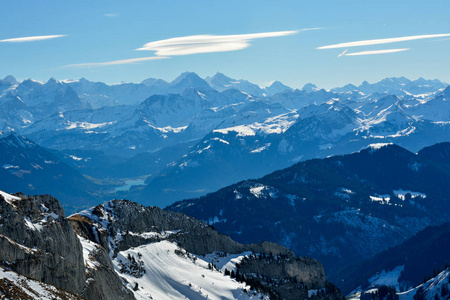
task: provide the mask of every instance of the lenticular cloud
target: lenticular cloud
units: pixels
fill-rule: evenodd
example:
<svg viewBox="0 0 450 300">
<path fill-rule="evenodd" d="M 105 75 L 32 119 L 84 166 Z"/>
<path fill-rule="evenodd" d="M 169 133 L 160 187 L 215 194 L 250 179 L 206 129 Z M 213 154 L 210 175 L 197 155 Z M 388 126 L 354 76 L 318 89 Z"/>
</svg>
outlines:
<svg viewBox="0 0 450 300">
<path fill-rule="evenodd" d="M 202 53 L 217 52 L 223 52 L 239 50 L 246 48 L 250 45 L 250 41 L 254 39 L 285 36 L 290 35 L 297 34 L 300 30 L 294 31 L 286 31 L 233 35 L 198 35 L 172 38 L 168 39 L 151 42 L 135 50 L 148 50 L 155 51 L 155 54 L 159 56 L 169 56 L 186 55 Z"/>
</svg>

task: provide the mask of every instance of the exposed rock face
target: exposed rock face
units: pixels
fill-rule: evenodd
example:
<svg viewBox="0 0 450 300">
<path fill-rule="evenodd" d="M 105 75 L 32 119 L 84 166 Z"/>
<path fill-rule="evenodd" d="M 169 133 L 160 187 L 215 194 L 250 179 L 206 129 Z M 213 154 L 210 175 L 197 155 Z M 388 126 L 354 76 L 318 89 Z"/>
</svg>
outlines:
<svg viewBox="0 0 450 300">
<path fill-rule="evenodd" d="M 233 290 L 247 298 L 247 284 L 257 289 L 261 297 L 292 299 L 307 298 L 312 290 L 317 290 L 327 299 L 339 299 L 340 293 L 330 294 L 322 265 L 314 259 L 295 257 L 292 251 L 277 244 L 265 242 L 247 245 L 237 243 L 229 237 L 219 233 L 211 226 L 181 213 L 173 213 L 154 207 L 146 207 L 127 200 L 114 200 L 65 218 L 64 210 L 56 199 L 48 195 L 30 197 L 22 194 L 10 195 L 0 191 L 0 293 L 12 299 L 28 299 L 33 290 L 28 289 L 31 282 L 38 287 L 37 298 L 75 299 L 82 298 L 96 300 L 119 299 L 130 300 L 143 295 L 135 292 L 144 289 L 146 298 L 160 285 L 148 289 L 137 284 L 135 280 L 146 278 L 149 264 L 159 261 L 152 268 L 173 268 L 173 261 L 148 260 L 153 245 L 174 249 L 161 251 L 161 256 L 170 255 L 171 250 L 184 264 L 186 259 L 201 270 L 201 278 L 214 271 L 222 281 L 224 276 L 205 261 L 195 264 L 197 259 L 215 253 L 238 255 L 254 253 L 235 265 L 236 271 L 246 277 L 238 282 L 225 278 L 236 286 L 241 284 L 241 289 Z M 190 276 L 183 275 L 175 284 L 179 286 L 186 284 L 187 290 L 182 290 L 192 296 L 191 285 L 181 282 Z M 161 284 L 175 282 L 169 275 Z M 174 298 L 183 298 L 186 294 L 181 293 Z M 225 299 L 232 299 L 229 294 Z M 151 281 L 154 277 L 147 277 Z"/>
<path fill-rule="evenodd" d="M 135 299 L 131 292 L 124 287 L 122 282 L 115 271 L 108 253 L 109 249 L 105 243 L 107 248 L 101 247 L 101 246 L 91 253 L 89 258 L 95 263 L 92 265 L 86 264 L 85 267 L 86 285 L 82 291 L 81 295 L 87 299 L 103 300 L 114 299 L 122 300 Z M 91 225 L 94 223 L 86 218 L 79 218 L 75 215 L 68 218 L 74 229 L 80 236 L 82 238 L 89 240 L 95 240 L 93 231 Z"/>
<path fill-rule="evenodd" d="M 104 300 L 114 299 L 121 300 L 135 299 L 132 293 L 123 286 L 123 283 L 117 275 L 112 264 L 107 252 L 103 247 L 97 252 L 95 253 L 93 259 L 98 262 L 98 263 L 95 269 L 88 269 L 86 273 L 86 286 L 81 295 L 87 299 Z"/>
<path fill-rule="evenodd" d="M 67 219 L 59 202 L 54 198 L 48 195 L 29 197 L 17 193 L 14 198 L 7 201 L 0 194 L 0 210 L 1 214 L 0 223 L 0 263 L 16 272 L 53 285 L 77 294 L 81 292 L 85 283 L 83 258 L 81 245 L 71 225 Z"/>
<path fill-rule="evenodd" d="M 308 258 L 296 258 L 295 256 L 275 255 L 267 255 L 261 254 L 259 255 L 252 255 L 248 258 L 243 259 L 237 268 L 240 274 L 245 274 L 246 278 L 250 277 L 260 280 L 263 284 L 271 286 L 276 286 L 276 290 L 279 296 L 284 299 L 303 299 L 308 297 L 308 290 L 318 290 L 324 288 L 327 283 L 323 266 L 317 260 Z"/>
<path fill-rule="evenodd" d="M 79 213 L 69 217 L 75 227 L 81 229 L 88 238 L 104 247 L 114 255 L 119 251 L 160 240 L 160 237 L 154 237 L 145 239 L 140 236 L 128 234 L 130 232 L 134 233 L 153 232 L 157 233 L 164 232 L 174 232 L 167 239 L 171 241 L 175 241 L 179 243 L 181 247 L 192 253 L 203 255 L 218 250 L 231 253 L 239 253 L 245 250 L 243 245 L 237 243 L 227 236 L 220 234 L 212 227 L 200 221 L 180 213 L 167 212 L 157 207 L 145 207 L 134 202 L 123 200 L 114 200 L 103 205 L 99 205 L 93 208 Z M 114 239 L 107 239 L 112 236 Z"/>
<path fill-rule="evenodd" d="M 0 299 L 19 300 L 42 300 L 46 299 L 59 300 L 83 300 L 84 298 L 64 290 L 40 281 L 34 280 L 9 270 L 7 270 L 0 266 Z"/>
<path fill-rule="evenodd" d="M 59 202 L 54 198 L 48 195 L 30 197 L 22 194 L 16 194 L 12 196 L 0 193 L 0 265 L 15 272 L 71 292 L 88 299 L 134 299 L 130 292 L 123 288 L 121 281 L 115 272 L 106 250 L 102 249 L 95 253 L 95 258 L 98 262 L 95 269 L 85 272 L 85 268 L 82 245 L 69 220 L 65 218 L 65 214 Z"/>
<path fill-rule="evenodd" d="M 245 259 L 242 263 L 237 265 L 239 272 L 253 282 L 257 281 L 271 291 L 285 299 L 299 299 L 299 297 L 308 297 L 308 289 L 323 289 L 323 294 L 326 295 L 328 285 L 322 265 L 317 260 L 306 258 L 298 258 L 288 249 L 277 244 L 267 242 L 247 245 L 237 243 L 227 236 L 219 233 L 212 227 L 202 222 L 180 213 L 175 213 L 162 210 L 156 207 L 145 207 L 134 202 L 123 200 L 114 200 L 109 202 L 81 212 L 68 218 L 78 233 L 93 242 L 102 246 L 113 257 L 117 256 L 118 252 L 150 243 L 165 240 L 176 242 L 179 246 L 196 255 L 204 255 L 215 252 L 232 253 L 237 254 L 248 250 L 261 255 L 254 259 Z M 328 299 L 341 299 L 342 295 L 337 291 L 334 295 L 328 294 Z"/>
</svg>

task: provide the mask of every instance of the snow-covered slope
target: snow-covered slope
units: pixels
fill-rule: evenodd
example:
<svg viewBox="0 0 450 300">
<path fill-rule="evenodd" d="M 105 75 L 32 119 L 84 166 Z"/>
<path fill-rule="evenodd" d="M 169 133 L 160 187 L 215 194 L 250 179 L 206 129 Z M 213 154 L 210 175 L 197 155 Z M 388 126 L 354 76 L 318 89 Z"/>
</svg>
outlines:
<svg viewBox="0 0 450 300">
<path fill-rule="evenodd" d="M 325 287 L 326 282 L 322 267 L 317 261 L 306 258 L 296 258 L 291 251 L 275 244 L 267 243 L 245 245 L 236 243 L 228 237 L 217 233 L 211 226 L 181 214 L 163 211 L 155 207 L 145 207 L 133 202 L 122 200 L 114 200 L 70 216 L 69 219 L 77 231 L 84 250 L 84 258 L 88 283 L 91 274 L 101 267 L 101 253 L 107 253 L 114 267 L 114 272 L 121 278 L 123 285 L 138 299 L 183 299 L 187 298 L 192 299 L 272 299 L 277 295 L 287 299 L 297 299 L 308 296 L 308 289 L 321 289 Z M 326 294 L 332 299 L 339 299 L 340 292 L 329 290 Z"/>
<path fill-rule="evenodd" d="M 434 277 L 425 282 L 425 283 L 405 292 L 401 292 L 397 294 L 399 296 L 399 300 L 411 300 L 422 299 L 431 300 L 440 299 L 445 300 L 450 299 L 450 268 L 446 269 Z"/>
<path fill-rule="evenodd" d="M 448 268 L 438 274 L 434 277 L 419 285 L 406 291 L 398 292 L 391 291 L 390 297 L 396 296 L 398 300 L 416 300 L 420 299 L 427 300 L 446 300 L 450 299 L 450 268 Z M 366 291 L 353 293 L 347 297 L 347 300 L 354 300 L 371 299 L 372 295 L 381 294 L 380 288 L 373 288 Z M 387 284 L 390 282 L 388 276 L 384 278 L 388 280 Z M 385 285 L 383 289 L 387 289 L 385 287 L 389 285 Z"/>
<path fill-rule="evenodd" d="M 208 82 L 210 86 L 218 91 L 224 91 L 230 89 L 235 89 L 241 91 L 250 95 L 258 97 L 263 96 L 264 92 L 259 86 L 248 81 L 242 79 L 238 80 L 230 78 L 221 73 L 217 72 L 214 76 L 205 78 L 206 82 Z"/>
<path fill-rule="evenodd" d="M 215 299 L 269 299 L 268 296 L 250 291 L 250 286 L 239 282 L 213 268 L 208 268 L 208 262 L 189 253 L 172 242 L 162 241 L 156 243 L 135 247 L 119 252 L 113 262 L 116 270 L 127 284 L 127 288 L 133 291 L 137 299 L 169 299 L 194 299 L 198 298 Z M 133 262 L 137 263 L 140 276 L 133 272 Z"/>
<path fill-rule="evenodd" d="M 46 283 L 29 278 L 4 268 L 5 267 L 0 266 L 0 296 L 2 299 L 19 300 L 45 300 L 49 299 L 62 300 L 75 300 L 82 299 L 81 297 Z"/>
</svg>

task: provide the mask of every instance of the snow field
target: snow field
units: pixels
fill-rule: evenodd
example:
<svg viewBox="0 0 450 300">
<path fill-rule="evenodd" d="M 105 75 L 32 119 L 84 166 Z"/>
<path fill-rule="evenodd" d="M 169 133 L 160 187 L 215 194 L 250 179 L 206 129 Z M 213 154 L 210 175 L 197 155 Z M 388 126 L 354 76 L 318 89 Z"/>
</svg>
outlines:
<svg viewBox="0 0 450 300">
<path fill-rule="evenodd" d="M 167 241 L 161 241 L 161 242 L 149 244 L 120 252 L 113 262 L 116 271 L 122 279 L 126 282 L 126 286 L 132 291 L 137 299 L 249 299 L 260 299 L 259 294 L 255 295 L 245 292 L 249 287 L 230 278 L 215 270 L 208 269 L 208 262 L 181 249 L 174 243 Z M 143 263 L 144 273 L 137 277 L 130 274 L 120 272 L 123 263 L 128 261 L 128 255 L 132 256 L 137 261 Z"/>
</svg>

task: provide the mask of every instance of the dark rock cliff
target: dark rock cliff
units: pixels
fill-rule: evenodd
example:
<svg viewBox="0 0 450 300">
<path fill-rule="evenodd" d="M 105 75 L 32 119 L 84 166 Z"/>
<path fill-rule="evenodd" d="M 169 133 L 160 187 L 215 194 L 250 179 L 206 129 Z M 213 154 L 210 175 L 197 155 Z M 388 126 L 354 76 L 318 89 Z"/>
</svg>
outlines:
<svg viewBox="0 0 450 300">
<path fill-rule="evenodd" d="M 14 199 L 7 201 L 0 195 L 0 210 L 1 214 L 0 223 L 0 263 L 16 272 L 59 287 L 78 294 L 82 291 L 85 282 L 83 257 L 81 245 L 60 204 L 56 199 L 48 195 L 28 197 L 22 194 L 16 194 Z"/>
</svg>

